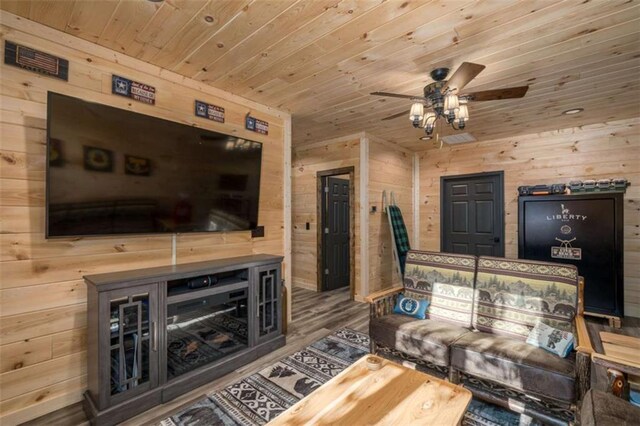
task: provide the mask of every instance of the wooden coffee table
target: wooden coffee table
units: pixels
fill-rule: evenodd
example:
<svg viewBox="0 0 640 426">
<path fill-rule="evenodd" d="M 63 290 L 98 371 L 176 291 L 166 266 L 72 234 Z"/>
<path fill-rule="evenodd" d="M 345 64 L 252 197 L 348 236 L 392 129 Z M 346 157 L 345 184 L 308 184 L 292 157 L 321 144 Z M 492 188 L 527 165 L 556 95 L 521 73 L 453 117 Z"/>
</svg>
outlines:
<svg viewBox="0 0 640 426">
<path fill-rule="evenodd" d="M 472 396 L 470 391 L 462 387 L 414 370 L 376 356 L 382 363 L 382 367 L 376 371 L 371 371 L 367 366 L 366 359 L 372 355 L 367 355 L 362 358 L 270 422 L 271 426 L 282 425 L 294 426 L 309 425 L 345 425 L 349 426 L 362 425 L 459 425 Z"/>
</svg>

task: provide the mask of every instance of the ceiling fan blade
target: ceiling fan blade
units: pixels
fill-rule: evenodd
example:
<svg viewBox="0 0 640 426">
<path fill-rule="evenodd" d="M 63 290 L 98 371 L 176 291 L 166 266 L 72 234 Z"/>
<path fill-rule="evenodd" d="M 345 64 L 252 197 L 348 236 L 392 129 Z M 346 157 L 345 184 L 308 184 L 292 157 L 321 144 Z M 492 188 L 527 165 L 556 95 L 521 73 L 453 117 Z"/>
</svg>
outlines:
<svg viewBox="0 0 640 426">
<path fill-rule="evenodd" d="M 412 99 L 416 98 L 416 96 L 406 95 L 393 93 L 385 92 L 373 92 L 369 94 L 371 95 L 380 96 L 392 97 L 401 98 Z"/>
<path fill-rule="evenodd" d="M 463 62 L 459 68 L 455 72 L 447 82 L 447 89 L 454 91 L 460 91 L 472 80 L 482 71 L 485 69 L 485 65 L 475 64 L 476 63 Z"/>
<path fill-rule="evenodd" d="M 390 120 L 403 116 L 408 116 L 409 112 L 410 111 L 403 111 L 403 112 L 391 115 L 380 120 L 383 121 Z"/>
<path fill-rule="evenodd" d="M 489 90 L 469 93 L 464 95 L 466 97 L 471 101 L 485 101 L 507 99 L 511 99 L 520 98 L 524 97 L 528 90 L 529 86 L 520 86 L 518 87 L 514 87 L 499 89 Z"/>
</svg>

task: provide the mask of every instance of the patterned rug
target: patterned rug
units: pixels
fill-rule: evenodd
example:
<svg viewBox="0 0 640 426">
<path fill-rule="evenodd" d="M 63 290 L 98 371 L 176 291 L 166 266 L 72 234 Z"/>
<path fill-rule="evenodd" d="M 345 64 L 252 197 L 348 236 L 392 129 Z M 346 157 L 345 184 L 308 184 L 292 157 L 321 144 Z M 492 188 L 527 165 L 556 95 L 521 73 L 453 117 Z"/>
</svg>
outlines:
<svg viewBox="0 0 640 426">
<path fill-rule="evenodd" d="M 366 334 L 345 328 L 341 329 L 301 350 L 250 376 L 228 386 L 222 390 L 210 394 L 182 409 L 160 422 L 160 426 L 245 426 L 264 425 L 339 373 L 355 361 L 369 352 L 369 338 Z M 528 418 L 495 406 L 473 399 L 463 420 L 465 426 L 520 426 L 532 424 Z"/>
</svg>

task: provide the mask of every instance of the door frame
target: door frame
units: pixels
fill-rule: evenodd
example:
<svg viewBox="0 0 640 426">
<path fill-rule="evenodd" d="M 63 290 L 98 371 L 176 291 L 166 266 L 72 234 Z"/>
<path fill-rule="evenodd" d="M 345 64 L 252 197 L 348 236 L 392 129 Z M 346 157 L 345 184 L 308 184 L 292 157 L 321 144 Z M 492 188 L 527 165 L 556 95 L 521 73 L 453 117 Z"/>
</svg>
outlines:
<svg viewBox="0 0 640 426">
<path fill-rule="evenodd" d="M 475 173 L 458 175 L 442 176 L 440 178 L 440 252 L 444 252 L 444 211 L 445 189 L 445 182 L 450 180 L 476 178 L 482 177 L 495 176 L 498 178 L 499 191 L 496 192 L 497 196 L 497 204 L 501 207 L 500 214 L 502 221 L 502 225 L 499 230 L 500 246 L 501 257 L 505 257 L 505 214 L 504 179 L 504 171 L 496 171 Z"/>
<path fill-rule="evenodd" d="M 349 211 L 350 228 L 349 232 L 350 242 L 349 258 L 350 266 L 350 275 L 349 279 L 350 297 L 353 301 L 355 293 L 355 179 L 355 166 L 338 168 L 316 172 L 317 190 L 316 198 L 317 206 L 316 213 L 317 235 L 317 292 L 322 292 L 323 272 L 323 231 L 324 227 L 322 211 L 322 205 L 324 192 L 322 184 L 323 178 L 328 177 L 348 174 L 350 182 L 349 189 Z"/>
</svg>

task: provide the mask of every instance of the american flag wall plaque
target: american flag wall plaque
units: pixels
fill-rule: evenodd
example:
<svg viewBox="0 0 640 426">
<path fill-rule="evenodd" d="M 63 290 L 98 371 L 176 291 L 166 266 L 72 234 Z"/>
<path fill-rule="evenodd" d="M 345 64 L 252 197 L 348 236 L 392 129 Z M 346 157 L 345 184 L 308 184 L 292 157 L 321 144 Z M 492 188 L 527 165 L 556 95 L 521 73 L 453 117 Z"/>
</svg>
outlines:
<svg viewBox="0 0 640 426">
<path fill-rule="evenodd" d="M 68 82 L 69 61 L 41 51 L 14 43 L 9 41 L 5 41 L 5 64 L 16 66 L 25 69 L 64 80 Z"/>
</svg>

